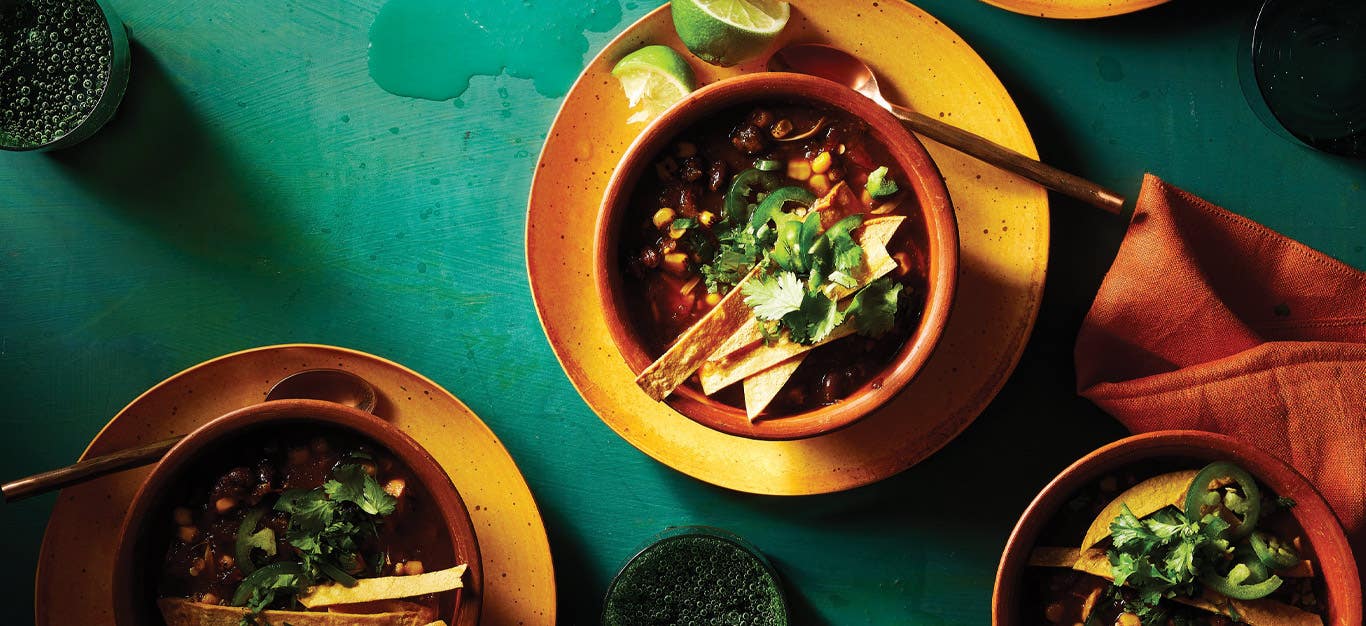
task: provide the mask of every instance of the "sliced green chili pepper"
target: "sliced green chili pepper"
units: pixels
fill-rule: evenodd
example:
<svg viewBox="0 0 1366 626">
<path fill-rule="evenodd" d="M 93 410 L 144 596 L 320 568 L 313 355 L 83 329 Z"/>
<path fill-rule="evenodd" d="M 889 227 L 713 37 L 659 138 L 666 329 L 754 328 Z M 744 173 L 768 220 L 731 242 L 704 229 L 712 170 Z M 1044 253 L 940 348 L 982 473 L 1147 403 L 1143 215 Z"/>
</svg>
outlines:
<svg viewBox="0 0 1366 626">
<path fill-rule="evenodd" d="M 808 214 L 802 223 L 798 252 L 800 262 L 798 273 L 809 271 L 811 266 L 811 256 L 810 252 L 820 233 L 821 221 L 819 214 Z"/>
<path fill-rule="evenodd" d="M 730 186 L 725 197 L 723 221 L 729 224 L 739 224 L 745 222 L 750 202 L 750 196 L 759 192 L 768 192 L 773 190 L 780 182 L 776 175 L 757 169 L 748 169 L 737 174 Z"/>
<path fill-rule="evenodd" d="M 280 587 L 274 584 L 278 576 L 298 576 L 300 584 L 304 582 L 302 578 L 304 571 L 303 565 L 295 562 L 281 561 L 259 568 L 242 580 L 235 592 L 231 602 L 232 606 L 245 606 L 258 588 Z"/>
<path fill-rule="evenodd" d="M 1207 574 L 1200 577 L 1201 583 L 1210 589 L 1230 598 L 1242 600 L 1251 600 L 1261 598 L 1270 594 L 1280 587 L 1283 582 L 1280 577 L 1273 575 L 1258 583 L 1247 583 L 1252 574 L 1250 569 L 1245 563 L 1236 564 L 1226 577 L 1215 574 Z"/>
<path fill-rule="evenodd" d="M 1273 574 L 1268 567 L 1253 550 L 1245 546 L 1235 550 L 1234 557 L 1234 562 L 1243 564 L 1248 568 L 1249 574 L 1242 584 L 1255 584 L 1267 580 Z"/>
<path fill-rule="evenodd" d="M 1216 512 L 1221 508 L 1226 508 L 1240 517 L 1239 523 L 1232 525 L 1226 537 L 1231 541 L 1237 541 L 1250 535 L 1256 526 L 1260 512 L 1261 495 L 1258 485 L 1251 475 L 1234 464 L 1226 462 L 1215 462 L 1205 467 L 1197 474 L 1185 499 L 1184 508 L 1187 517 L 1193 521 L 1204 519 L 1205 515 Z M 1220 488 L 1225 481 L 1230 479 L 1238 491 L 1221 492 Z"/>
<path fill-rule="evenodd" d="M 1300 557 L 1296 552 L 1273 535 L 1259 531 L 1253 533 L 1249 538 L 1249 542 L 1256 556 L 1266 567 L 1274 569 L 1282 569 L 1292 567 L 1300 562 Z"/>
<path fill-rule="evenodd" d="M 260 546 L 270 554 L 274 555 L 274 533 L 270 530 L 270 548 L 265 548 L 256 541 L 256 527 L 266 510 L 262 509 L 253 509 L 247 513 L 239 526 L 236 536 L 235 545 L 235 556 L 238 569 L 245 575 L 249 575 L 257 569 L 251 558 L 251 548 Z"/>
<path fill-rule="evenodd" d="M 853 214 L 845 217 L 832 225 L 823 235 L 824 238 L 831 240 L 831 242 L 849 233 L 864 224 L 865 214 Z"/>
<path fill-rule="evenodd" d="M 772 191 L 757 206 L 749 221 L 749 228 L 752 232 L 756 232 L 779 212 L 786 203 L 791 202 L 809 208 L 816 200 L 814 194 L 804 188 L 795 186 L 786 186 Z"/>
<path fill-rule="evenodd" d="M 329 577 L 346 587 L 354 587 L 357 583 L 356 578 L 332 564 L 321 560 L 316 562 L 320 570 Z"/>
<path fill-rule="evenodd" d="M 771 159 L 759 159 L 754 162 L 754 167 L 759 170 L 764 171 L 776 171 L 784 167 L 780 161 Z"/>
<path fill-rule="evenodd" d="M 796 272 L 801 272 L 801 234 L 803 223 L 795 220 L 784 222 L 778 230 L 778 236 L 772 254 L 772 259 L 784 270 Z"/>
<path fill-rule="evenodd" d="M 808 281 L 808 289 L 811 293 L 815 293 L 825 284 L 827 276 L 833 268 L 833 254 L 829 239 L 819 236 L 808 251 L 810 277 Z M 819 220 L 817 216 L 810 218 Z"/>
</svg>

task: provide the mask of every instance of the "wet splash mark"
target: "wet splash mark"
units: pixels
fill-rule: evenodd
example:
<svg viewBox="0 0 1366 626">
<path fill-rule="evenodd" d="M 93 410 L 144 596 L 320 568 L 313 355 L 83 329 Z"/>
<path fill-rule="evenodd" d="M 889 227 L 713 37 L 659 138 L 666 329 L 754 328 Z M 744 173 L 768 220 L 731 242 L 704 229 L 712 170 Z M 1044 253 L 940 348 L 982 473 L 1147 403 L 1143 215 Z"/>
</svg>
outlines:
<svg viewBox="0 0 1366 626">
<path fill-rule="evenodd" d="M 370 31 L 369 68 L 371 77 L 382 88 L 396 95 L 434 100 L 450 100 L 464 93 L 474 75 L 508 75 L 533 81 L 536 91 L 548 97 L 563 96 L 581 71 L 588 44 L 584 31 L 605 32 L 615 27 L 623 17 L 617 0 L 524 0 L 509 2 L 491 2 L 475 0 L 390 0 L 381 8 Z"/>
</svg>

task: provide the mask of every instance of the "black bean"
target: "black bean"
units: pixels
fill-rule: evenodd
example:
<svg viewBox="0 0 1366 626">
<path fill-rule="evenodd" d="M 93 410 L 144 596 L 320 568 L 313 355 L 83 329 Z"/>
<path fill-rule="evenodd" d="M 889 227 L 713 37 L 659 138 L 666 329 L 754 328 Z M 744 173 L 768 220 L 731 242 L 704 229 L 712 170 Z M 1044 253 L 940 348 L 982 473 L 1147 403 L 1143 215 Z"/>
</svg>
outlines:
<svg viewBox="0 0 1366 626">
<path fill-rule="evenodd" d="M 694 182 L 701 178 L 704 174 L 703 166 L 704 162 L 698 156 L 693 156 L 685 158 L 679 171 L 679 177 L 686 182 Z"/>
<path fill-rule="evenodd" d="M 831 404 L 841 399 L 843 395 L 844 377 L 840 372 L 827 372 L 821 379 L 818 385 L 818 396 L 822 404 Z"/>
<path fill-rule="evenodd" d="M 648 268 L 653 269 L 659 266 L 661 255 L 654 247 L 646 247 L 640 252 L 639 259 L 642 265 Z"/>
<path fill-rule="evenodd" d="M 708 170 L 708 188 L 712 191 L 719 191 L 724 184 L 726 179 L 727 169 L 726 164 L 722 161 L 718 160 L 712 162 Z"/>
<path fill-rule="evenodd" d="M 775 118 L 772 112 L 763 108 L 756 108 L 751 112 L 747 118 L 747 122 L 759 127 L 766 127 L 774 123 Z"/>
<path fill-rule="evenodd" d="M 751 155 L 762 152 L 766 149 L 768 138 L 758 125 L 745 123 L 739 126 L 731 133 L 731 142 L 736 149 Z"/>
</svg>

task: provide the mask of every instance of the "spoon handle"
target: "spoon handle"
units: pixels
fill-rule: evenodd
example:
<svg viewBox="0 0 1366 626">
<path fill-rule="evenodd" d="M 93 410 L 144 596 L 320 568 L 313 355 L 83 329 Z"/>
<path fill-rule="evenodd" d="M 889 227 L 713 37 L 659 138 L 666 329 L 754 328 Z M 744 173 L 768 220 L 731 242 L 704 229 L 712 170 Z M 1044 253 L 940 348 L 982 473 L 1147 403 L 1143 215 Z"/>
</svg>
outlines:
<svg viewBox="0 0 1366 626">
<path fill-rule="evenodd" d="M 896 104 L 890 104 L 890 110 L 913 131 L 969 155 L 1038 183 L 1047 188 L 1115 214 L 1121 213 L 1125 201 L 1124 197 L 1093 182 L 1050 166 L 1000 145 L 980 136 Z"/>
<path fill-rule="evenodd" d="M 11 502 L 55 490 L 115 472 L 156 462 L 183 437 L 176 437 L 83 460 L 72 465 L 5 483 L 0 489 L 6 502 Z"/>
</svg>

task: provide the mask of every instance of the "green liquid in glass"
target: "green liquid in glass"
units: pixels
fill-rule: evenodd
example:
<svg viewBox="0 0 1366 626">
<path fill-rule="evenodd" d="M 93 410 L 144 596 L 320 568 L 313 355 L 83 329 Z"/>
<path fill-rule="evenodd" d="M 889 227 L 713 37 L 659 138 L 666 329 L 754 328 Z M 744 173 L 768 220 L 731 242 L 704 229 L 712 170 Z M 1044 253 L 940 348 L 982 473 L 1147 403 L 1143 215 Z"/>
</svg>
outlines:
<svg viewBox="0 0 1366 626">
<path fill-rule="evenodd" d="M 41 146 L 59 139 L 79 126 L 94 110 L 110 78 L 112 41 L 108 23 L 100 7 L 92 0 L 0 0 L 0 144 L 20 148 Z"/>
<path fill-rule="evenodd" d="M 462 95 L 474 75 L 497 75 L 505 71 L 511 76 L 533 80 L 537 92 L 548 97 L 562 97 L 580 72 L 588 44 L 583 31 L 603 32 L 612 28 L 622 19 L 617 0 L 522 0 L 514 2 L 478 0 L 390 0 L 381 8 L 370 31 L 369 67 L 371 76 L 380 87 L 396 95 L 444 101 Z"/>
<path fill-rule="evenodd" d="M 602 620 L 603 626 L 785 626 L 787 622 L 785 605 L 779 583 L 756 557 L 734 542 L 714 536 L 701 534 L 687 534 L 665 538 L 647 548 L 629 562 L 615 580 L 606 599 Z"/>
</svg>

